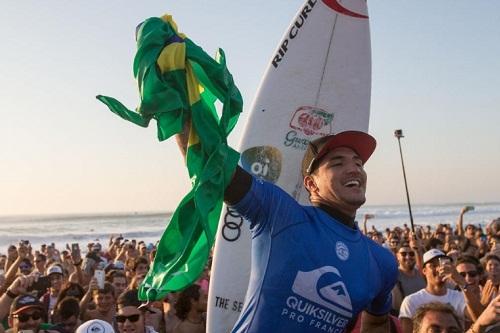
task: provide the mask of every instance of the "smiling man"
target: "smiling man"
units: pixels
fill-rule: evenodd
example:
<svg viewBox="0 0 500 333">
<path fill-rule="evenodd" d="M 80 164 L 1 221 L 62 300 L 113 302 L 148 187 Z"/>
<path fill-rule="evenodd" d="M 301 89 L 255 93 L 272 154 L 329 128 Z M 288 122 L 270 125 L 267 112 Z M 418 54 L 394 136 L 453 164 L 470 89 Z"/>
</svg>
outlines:
<svg viewBox="0 0 500 333">
<path fill-rule="evenodd" d="M 364 204 L 367 179 L 364 165 L 374 151 L 376 140 L 365 132 L 347 131 L 315 140 L 310 143 L 302 161 L 303 184 L 309 193 L 312 206 L 303 206 L 277 186 L 255 178 L 241 168 L 237 168 L 232 180 L 225 192 L 225 201 L 251 222 L 252 240 L 252 271 L 245 304 L 240 317 L 232 332 L 346 332 L 363 310 L 362 332 L 390 332 L 388 314 L 391 308 L 391 291 L 397 278 L 397 266 L 394 255 L 362 234 L 354 220 L 358 208 Z M 186 136 L 179 136 L 177 141 L 185 154 Z"/>
</svg>

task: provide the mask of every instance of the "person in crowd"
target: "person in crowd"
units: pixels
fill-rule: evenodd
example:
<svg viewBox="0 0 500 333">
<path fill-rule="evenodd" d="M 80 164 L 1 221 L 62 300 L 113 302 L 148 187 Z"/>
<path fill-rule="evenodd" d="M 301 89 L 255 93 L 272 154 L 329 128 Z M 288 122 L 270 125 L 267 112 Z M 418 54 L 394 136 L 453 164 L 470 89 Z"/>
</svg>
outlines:
<svg viewBox="0 0 500 333">
<path fill-rule="evenodd" d="M 33 266 L 30 259 L 28 258 L 23 258 L 20 263 L 19 266 L 19 274 L 28 275 L 32 272 L 33 268 Z"/>
<path fill-rule="evenodd" d="M 500 274 L 500 258 L 495 255 L 491 254 L 486 256 L 485 261 L 485 269 L 487 276 L 487 280 L 483 288 L 482 292 L 481 303 L 485 305 L 489 304 L 494 297 L 499 294 Z"/>
<path fill-rule="evenodd" d="M 47 269 L 47 276 L 50 282 L 50 286 L 49 291 L 42 296 L 40 300 L 43 304 L 46 311 L 49 315 L 49 320 L 51 319 L 51 315 L 53 310 L 55 306 L 64 281 L 63 271 L 60 265 L 54 264 Z"/>
<path fill-rule="evenodd" d="M 464 232 L 463 223 L 463 218 L 466 213 L 471 211 L 475 208 L 472 206 L 466 206 L 461 209 L 461 210 L 457 220 L 456 226 L 457 234 L 458 236 L 466 239 L 473 240 L 475 235 L 476 227 L 472 224 L 468 224 L 465 229 L 465 231 Z"/>
<path fill-rule="evenodd" d="M 175 303 L 176 315 L 182 321 L 174 328 L 173 333 L 201 333 L 205 332 L 205 323 L 203 319 L 203 313 L 206 312 L 207 306 L 207 294 L 203 292 L 199 285 L 193 284 L 180 292 L 177 298 L 177 302 Z"/>
<path fill-rule="evenodd" d="M 418 333 L 436 333 L 440 332 L 453 333 L 460 333 L 464 332 L 461 321 L 455 310 L 451 305 L 439 302 L 432 302 L 420 306 L 416 311 L 412 319 L 413 327 L 409 332 Z"/>
<path fill-rule="evenodd" d="M 468 288 L 464 278 L 456 272 L 455 268 L 452 266 L 450 258 L 438 249 L 431 249 L 424 254 L 423 259 L 423 273 L 426 279 L 426 287 L 419 291 L 404 298 L 400 310 L 399 316 L 404 333 L 411 333 L 413 325 L 412 319 L 419 307 L 425 304 L 433 302 L 437 302 L 451 305 L 462 320 L 468 314 L 473 320 L 480 316 L 482 309 L 473 306 L 478 304 L 466 302 L 466 298 L 468 299 L 473 292 Z M 460 291 L 448 289 L 446 285 L 446 280 L 450 280 L 460 287 Z"/>
<path fill-rule="evenodd" d="M 399 273 L 398 280 L 392 291 L 392 311 L 394 315 L 398 315 L 403 299 L 407 296 L 425 288 L 426 284 L 424 279 L 416 265 L 417 252 L 408 244 L 404 244 L 399 249 L 397 253 L 397 258 L 399 265 Z"/>
<path fill-rule="evenodd" d="M 20 295 L 13 300 L 8 319 L 9 325 L 12 329 L 12 333 L 19 333 L 25 331 L 31 331 L 34 333 L 39 333 L 41 324 L 46 320 L 46 313 L 42 304 L 37 298 L 31 295 Z"/>
<path fill-rule="evenodd" d="M 80 311 L 79 300 L 74 297 L 66 297 L 56 304 L 52 318 L 52 321 L 55 325 L 63 328 L 66 333 L 74 333 L 79 325 Z"/>
<path fill-rule="evenodd" d="M 147 306 L 143 306 L 137 295 L 137 290 L 128 290 L 122 293 L 118 299 L 117 304 L 118 312 L 117 310 L 116 320 L 119 333 L 154 333 L 156 332 L 153 327 L 146 325 L 145 313 L 150 311 Z"/>
<path fill-rule="evenodd" d="M 109 282 L 105 282 L 103 290 L 98 288 L 96 279 L 92 278 L 88 291 L 81 301 L 80 304 L 81 312 L 81 316 L 84 321 L 94 319 L 101 319 L 113 325 L 115 317 L 115 308 L 116 302 L 114 288 Z M 91 297 L 88 295 L 91 295 L 96 307 L 94 310 L 86 310 Z"/>
<path fill-rule="evenodd" d="M 45 273 L 47 261 L 47 257 L 43 254 L 40 253 L 35 256 L 35 268 L 37 272 L 41 275 L 44 275 Z"/>
<path fill-rule="evenodd" d="M 142 257 L 138 257 L 135 259 L 134 266 L 133 270 L 134 276 L 145 276 L 147 273 L 149 269 L 149 263 L 148 258 L 140 256 Z"/>
<path fill-rule="evenodd" d="M 106 281 L 112 284 L 114 288 L 115 296 L 116 299 L 126 290 L 127 286 L 127 281 L 126 276 L 124 272 L 119 270 L 111 270 L 106 276 Z"/>
</svg>

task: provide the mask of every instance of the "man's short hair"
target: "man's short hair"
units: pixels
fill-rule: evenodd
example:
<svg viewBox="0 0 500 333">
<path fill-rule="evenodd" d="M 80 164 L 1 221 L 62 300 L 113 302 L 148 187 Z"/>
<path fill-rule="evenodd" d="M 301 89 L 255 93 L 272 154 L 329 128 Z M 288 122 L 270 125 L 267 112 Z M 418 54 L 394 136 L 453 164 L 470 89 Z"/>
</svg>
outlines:
<svg viewBox="0 0 500 333">
<path fill-rule="evenodd" d="M 76 316 L 74 317 L 78 318 L 80 314 L 80 310 L 79 301 L 77 298 L 73 297 L 66 297 L 60 301 L 57 305 L 56 309 L 55 310 L 56 316 L 58 316 L 61 320 L 65 320 L 71 317 L 72 316 Z"/>
<path fill-rule="evenodd" d="M 149 266 L 149 261 L 144 257 L 137 257 L 134 262 L 134 264 L 133 271 L 135 272 L 137 268 L 140 264 L 145 264 Z"/>
<path fill-rule="evenodd" d="M 422 325 L 423 319 L 428 312 L 437 312 L 452 315 L 457 324 L 460 329 L 462 329 L 461 321 L 460 320 L 454 309 L 451 305 L 443 303 L 435 302 L 431 302 L 433 303 L 428 303 L 421 306 L 416 310 L 415 314 L 412 319 L 413 325 L 413 333 L 418 333 L 420 330 Z"/>
<path fill-rule="evenodd" d="M 124 271 L 120 270 L 110 270 L 106 275 L 106 281 L 112 283 L 114 279 L 115 278 L 119 277 L 121 278 L 125 278 L 126 280 L 126 275 Z"/>
<path fill-rule="evenodd" d="M 185 289 L 179 293 L 177 300 L 174 306 L 176 311 L 176 315 L 182 320 L 186 319 L 188 314 L 191 309 L 191 299 L 195 300 L 195 301 L 199 300 L 201 295 L 200 290 L 200 285 L 194 284 Z"/>
<path fill-rule="evenodd" d="M 442 246 L 444 245 L 442 241 L 436 238 L 430 238 L 427 242 L 427 243 L 425 247 L 426 251 L 430 250 L 431 249 L 439 247 L 437 246 Z"/>
<path fill-rule="evenodd" d="M 479 268 L 480 264 L 480 262 L 476 257 L 468 255 L 461 255 L 463 256 L 458 257 L 456 262 L 456 266 L 458 266 L 460 264 L 466 263 L 474 265 L 476 268 L 477 269 Z"/>
<path fill-rule="evenodd" d="M 499 264 L 500 262 L 500 257 L 496 256 L 498 255 L 492 254 L 488 254 L 485 259 L 485 263 L 486 263 L 491 260 L 496 260 Z"/>
<path fill-rule="evenodd" d="M 138 296 L 138 292 L 137 289 L 131 289 L 123 292 L 118 298 L 117 302 L 117 306 L 118 308 L 122 308 L 128 306 L 132 306 L 138 308 L 143 303 L 139 300 Z"/>
</svg>

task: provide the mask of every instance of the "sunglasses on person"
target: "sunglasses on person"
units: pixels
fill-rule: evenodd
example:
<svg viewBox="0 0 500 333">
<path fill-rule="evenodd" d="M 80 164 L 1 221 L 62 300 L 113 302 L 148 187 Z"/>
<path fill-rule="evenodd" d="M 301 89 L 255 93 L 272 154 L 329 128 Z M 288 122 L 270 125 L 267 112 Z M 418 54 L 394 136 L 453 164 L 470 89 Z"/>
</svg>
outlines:
<svg viewBox="0 0 500 333">
<path fill-rule="evenodd" d="M 127 316 L 121 315 L 117 315 L 116 317 L 116 321 L 119 323 L 124 323 L 127 319 L 131 322 L 137 322 L 140 318 L 140 314 L 135 314 L 133 315 Z"/>
<path fill-rule="evenodd" d="M 459 272 L 460 275 L 465 278 L 468 274 L 469 276 L 469 277 L 473 278 L 478 276 L 478 272 L 476 271 L 469 271 L 467 272 Z"/>
<path fill-rule="evenodd" d="M 415 255 L 415 253 L 413 252 L 399 252 L 399 254 L 403 257 L 407 256 L 414 257 Z"/>
<path fill-rule="evenodd" d="M 16 318 L 21 322 L 25 322 L 29 321 L 30 318 L 34 320 L 35 321 L 39 320 L 42 318 L 42 314 L 39 312 L 34 312 L 30 314 L 28 313 L 23 313 L 16 315 L 12 316 L 15 318 Z"/>
</svg>

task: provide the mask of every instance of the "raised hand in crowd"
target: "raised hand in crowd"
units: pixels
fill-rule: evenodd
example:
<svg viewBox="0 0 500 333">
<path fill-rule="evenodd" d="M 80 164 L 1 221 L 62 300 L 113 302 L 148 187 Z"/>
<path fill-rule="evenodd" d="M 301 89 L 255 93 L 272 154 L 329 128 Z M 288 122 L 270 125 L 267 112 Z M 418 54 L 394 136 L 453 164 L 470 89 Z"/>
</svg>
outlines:
<svg viewBox="0 0 500 333">
<path fill-rule="evenodd" d="M 466 333 L 481 333 L 486 332 L 486 327 L 494 325 L 500 323 L 500 294 L 491 301 L 476 321 L 472 324 L 471 328 Z"/>
</svg>

